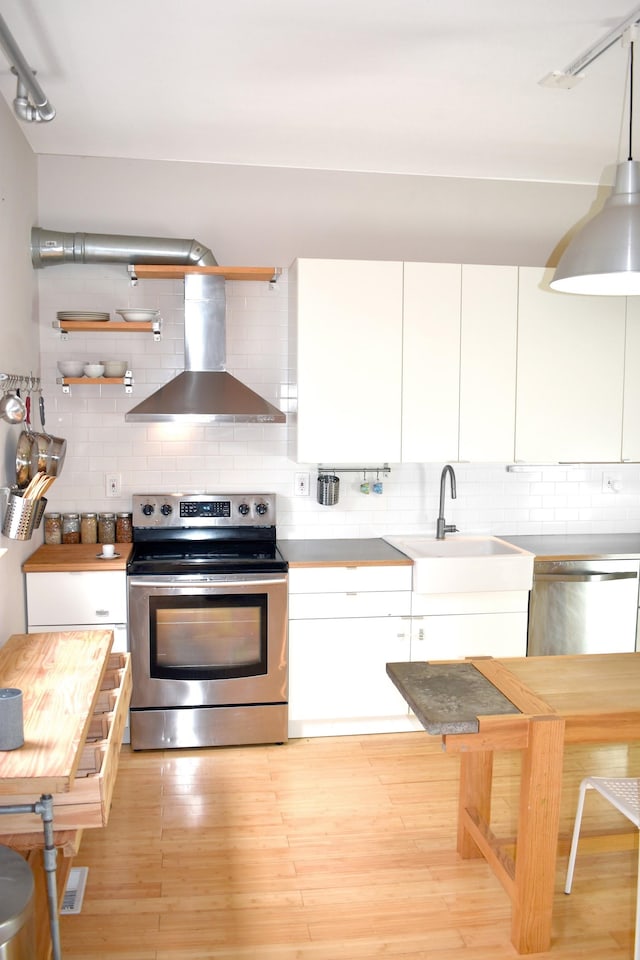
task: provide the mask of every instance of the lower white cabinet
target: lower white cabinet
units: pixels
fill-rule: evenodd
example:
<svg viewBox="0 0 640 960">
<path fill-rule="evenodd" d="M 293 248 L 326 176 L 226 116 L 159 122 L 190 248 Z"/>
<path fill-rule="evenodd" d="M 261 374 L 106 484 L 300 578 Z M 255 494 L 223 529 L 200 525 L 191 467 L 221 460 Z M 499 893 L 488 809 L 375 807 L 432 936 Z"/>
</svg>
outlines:
<svg viewBox="0 0 640 960">
<path fill-rule="evenodd" d="M 114 636 L 112 652 L 126 652 L 128 648 L 127 609 L 127 590 L 126 571 L 80 571 L 74 572 L 26 573 L 27 617 L 27 629 L 29 633 L 105 629 L 112 629 Z M 123 735 L 123 742 L 130 742 L 128 724 Z"/>
<path fill-rule="evenodd" d="M 459 659 L 472 656 L 515 657 L 526 657 L 528 605 L 529 591 L 497 591 L 475 594 L 445 594 L 429 595 L 413 593 L 412 610 L 413 637 L 411 651 L 411 660 L 432 660 Z"/>
<path fill-rule="evenodd" d="M 289 568 L 289 738 L 389 732 L 414 729 L 405 700 L 397 691 L 386 673 L 386 663 L 410 659 L 411 626 L 410 611 L 411 566 L 356 566 Z"/>
</svg>

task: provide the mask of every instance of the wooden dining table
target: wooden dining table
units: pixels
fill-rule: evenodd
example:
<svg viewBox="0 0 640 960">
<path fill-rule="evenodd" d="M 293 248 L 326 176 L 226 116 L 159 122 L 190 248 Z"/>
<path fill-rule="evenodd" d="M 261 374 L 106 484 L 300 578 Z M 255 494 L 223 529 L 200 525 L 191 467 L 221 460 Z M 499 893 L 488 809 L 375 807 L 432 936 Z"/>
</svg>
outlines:
<svg viewBox="0 0 640 960">
<path fill-rule="evenodd" d="M 430 735 L 440 736 L 446 752 L 460 755 L 457 849 L 463 859 L 484 856 L 510 897 L 512 905 L 511 941 L 519 954 L 546 952 L 550 947 L 565 744 L 624 743 L 640 740 L 640 653 L 494 659 L 481 658 L 458 661 L 387 663 L 387 673 Z M 501 843 L 491 829 L 491 796 L 494 753 L 515 750 L 522 751 L 515 857 Z"/>
</svg>

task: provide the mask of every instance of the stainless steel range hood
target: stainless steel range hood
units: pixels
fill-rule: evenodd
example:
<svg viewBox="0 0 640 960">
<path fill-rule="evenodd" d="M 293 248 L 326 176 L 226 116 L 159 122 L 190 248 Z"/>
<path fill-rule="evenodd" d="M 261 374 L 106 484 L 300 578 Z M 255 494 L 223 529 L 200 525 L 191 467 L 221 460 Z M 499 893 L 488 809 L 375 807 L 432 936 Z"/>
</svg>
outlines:
<svg viewBox="0 0 640 960">
<path fill-rule="evenodd" d="M 226 371 L 226 346 L 225 325 L 226 303 L 224 278 L 215 275 L 187 274 L 185 278 L 185 324 L 184 328 L 185 370 L 126 414 L 125 420 L 131 422 L 279 422 L 286 422 L 285 414 Z"/>
<path fill-rule="evenodd" d="M 173 421 L 210 423 L 217 422 L 286 422 L 285 414 L 226 371 L 226 318 L 225 279 L 219 275 L 187 274 L 185 278 L 185 371 L 124 415 L 125 420 L 131 422 Z M 33 227 L 31 239 L 32 263 L 37 268 L 66 263 L 89 263 L 122 262 L 134 264 L 178 264 L 203 267 L 217 264 L 211 250 L 197 240 L 135 236 L 60 232 Z"/>
</svg>

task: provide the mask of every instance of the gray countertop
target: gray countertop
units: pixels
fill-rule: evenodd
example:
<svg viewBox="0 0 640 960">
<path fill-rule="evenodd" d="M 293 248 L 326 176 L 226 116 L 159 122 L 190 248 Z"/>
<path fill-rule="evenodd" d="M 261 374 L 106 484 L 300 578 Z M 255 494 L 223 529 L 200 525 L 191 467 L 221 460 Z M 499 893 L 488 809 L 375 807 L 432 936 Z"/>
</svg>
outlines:
<svg viewBox="0 0 640 960">
<path fill-rule="evenodd" d="M 288 561 L 290 566 L 338 566 L 348 564 L 375 565 L 381 564 L 404 565 L 412 565 L 411 559 L 381 538 L 356 538 L 352 539 L 316 539 L 282 540 L 278 542 L 278 547 L 283 557 Z"/>
<path fill-rule="evenodd" d="M 526 536 L 500 536 L 506 541 L 535 554 L 538 559 L 582 558 L 613 558 L 640 557 L 640 533 L 629 533 L 627 534 L 601 534 Z"/>
</svg>

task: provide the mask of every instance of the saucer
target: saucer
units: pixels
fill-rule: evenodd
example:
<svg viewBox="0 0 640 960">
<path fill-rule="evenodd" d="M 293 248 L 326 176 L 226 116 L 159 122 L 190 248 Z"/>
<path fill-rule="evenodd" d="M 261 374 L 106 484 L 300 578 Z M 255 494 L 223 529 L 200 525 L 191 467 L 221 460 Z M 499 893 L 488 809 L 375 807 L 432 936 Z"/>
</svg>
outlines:
<svg viewBox="0 0 640 960">
<path fill-rule="evenodd" d="M 110 556 L 105 556 L 105 555 L 101 553 L 96 555 L 96 558 L 106 560 L 119 558 L 122 555 L 117 552 Z"/>
</svg>

